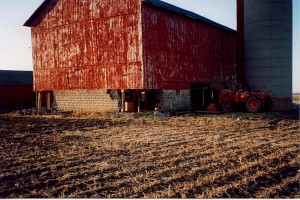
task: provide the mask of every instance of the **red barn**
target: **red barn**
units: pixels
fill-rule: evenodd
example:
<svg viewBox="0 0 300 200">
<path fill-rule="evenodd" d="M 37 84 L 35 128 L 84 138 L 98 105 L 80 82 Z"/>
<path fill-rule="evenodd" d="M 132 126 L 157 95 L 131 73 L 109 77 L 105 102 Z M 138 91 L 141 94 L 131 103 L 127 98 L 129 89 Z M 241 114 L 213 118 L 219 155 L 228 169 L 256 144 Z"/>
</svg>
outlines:
<svg viewBox="0 0 300 200">
<path fill-rule="evenodd" d="M 130 111 L 153 110 L 158 107 L 163 110 L 176 110 L 189 109 L 191 105 L 195 108 L 204 109 L 209 102 L 213 101 L 211 89 L 232 88 L 236 82 L 236 32 L 215 22 L 188 11 L 158 0 L 46 0 L 23 25 L 31 27 L 32 31 L 34 70 L 34 89 L 39 93 L 38 106 L 42 106 L 42 94 L 48 93 L 48 107 L 52 106 L 61 110 L 102 111 Z M 53 97 L 49 94 L 53 92 Z"/>
</svg>

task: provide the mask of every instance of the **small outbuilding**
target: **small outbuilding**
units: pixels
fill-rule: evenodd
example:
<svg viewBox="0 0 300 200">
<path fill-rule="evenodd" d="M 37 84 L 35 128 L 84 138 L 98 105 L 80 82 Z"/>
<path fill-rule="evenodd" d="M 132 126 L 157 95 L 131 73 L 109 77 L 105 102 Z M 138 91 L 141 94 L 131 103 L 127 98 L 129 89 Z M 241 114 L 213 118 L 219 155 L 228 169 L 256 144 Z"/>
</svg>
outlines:
<svg viewBox="0 0 300 200">
<path fill-rule="evenodd" d="M 16 71 L 4 70 L 0 70 L 0 109 L 19 108 L 29 107 L 34 105 L 35 94 L 33 90 L 33 72 L 31 71 Z"/>
<path fill-rule="evenodd" d="M 32 33 L 34 72 L 34 90 L 38 93 L 37 106 L 42 107 L 45 98 L 47 108 L 53 107 L 60 110 L 93 111 L 148 111 L 159 109 L 166 111 L 175 111 L 189 109 L 205 109 L 209 103 L 217 99 L 217 90 L 227 88 L 233 88 L 236 83 L 236 31 L 226 27 L 204 17 L 159 0 L 46 0 L 23 25 L 31 27 Z"/>
</svg>

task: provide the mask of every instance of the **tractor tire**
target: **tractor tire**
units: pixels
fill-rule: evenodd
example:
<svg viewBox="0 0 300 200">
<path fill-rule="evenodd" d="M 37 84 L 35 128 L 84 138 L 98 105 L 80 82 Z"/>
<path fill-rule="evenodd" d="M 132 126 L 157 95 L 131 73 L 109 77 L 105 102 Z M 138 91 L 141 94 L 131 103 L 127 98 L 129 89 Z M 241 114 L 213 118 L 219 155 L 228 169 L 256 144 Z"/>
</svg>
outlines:
<svg viewBox="0 0 300 200">
<path fill-rule="evenodd" d="M 262 107 L 262 103 L 260 99 L 256 97 L 248 97 L 250 98 L 246 101 L 246 105 L 247 111 L 248 111 L 252 113 L 254 113 L 259 112 Z"/>
<path fill-rule="evenodd" d="M 234 107 L 234 102 L 232 101 L 224 101 L 221 106 L 222 106 L 222 110 L 225 112 L 232 112 L 233 111 L 235 106 Z"/>
</svg>

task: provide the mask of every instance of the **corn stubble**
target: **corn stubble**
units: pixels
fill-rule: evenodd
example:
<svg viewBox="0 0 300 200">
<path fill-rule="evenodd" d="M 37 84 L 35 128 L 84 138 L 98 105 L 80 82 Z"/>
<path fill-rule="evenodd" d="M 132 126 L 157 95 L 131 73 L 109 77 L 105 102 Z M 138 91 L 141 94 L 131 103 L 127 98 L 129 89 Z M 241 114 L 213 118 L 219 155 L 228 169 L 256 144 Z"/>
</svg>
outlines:
<svg viewBox="0 0 300 200">
<path fill-rule="evenodd" d="M 299 198 L 299 125 L 299 120 L 286 118 L 275 119 L 272 114 L 239 114 L 247 117 L 211 116 L 194 116 L 159 118 L 155 117 L 140 117 L 136 118 L 132 115 L 104 116 L 85 118 L 81 117 L 71 118 L 20 117 L 5 115 L 0 115 L 0 135 L 1 139 L 0 154 L 0 197 L 11 198 L 29 197 L 72 198 L 81 197 L 106 198 L 111 197 L 166 198 L 171 197 L 176 198 L 195 197 L 193 198 L 236 197 L 259 198 L 290 197 Z"/>
</svg>

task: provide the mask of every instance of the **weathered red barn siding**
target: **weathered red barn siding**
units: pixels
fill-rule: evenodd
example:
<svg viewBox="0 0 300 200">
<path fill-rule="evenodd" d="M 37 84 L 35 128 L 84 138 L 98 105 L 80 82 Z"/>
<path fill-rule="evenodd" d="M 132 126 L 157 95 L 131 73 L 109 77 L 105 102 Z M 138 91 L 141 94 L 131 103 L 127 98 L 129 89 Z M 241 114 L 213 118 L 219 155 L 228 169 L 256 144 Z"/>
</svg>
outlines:
<svg viewBox="0 0 300 200">
<path fill-rule="evenodd" d="M 142 47 L 141 12 L 141 0 L 52 0 L 53 9 L 48 9 L 45 16 L 36 26 L 32 27 L 33 52 L 34 68 L 34 87 L 35 91 L 55 90 L 78 89 L 139 89 L 143 88 L 142 75 Z"/>
<path fill-rule="evenodd" d="M 142 3 L 143 51 L 144 66 L 145 88 L 152 89 L 190 89 L 190 83 L 211 83 L 222 85 L 226 88 L 232 88 L 236 81 L 236 33 L 219 27 L 214 26 L 180 15 L 180 14 L 164 10 L 146 3 Z"/>
</svg>

